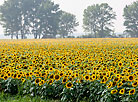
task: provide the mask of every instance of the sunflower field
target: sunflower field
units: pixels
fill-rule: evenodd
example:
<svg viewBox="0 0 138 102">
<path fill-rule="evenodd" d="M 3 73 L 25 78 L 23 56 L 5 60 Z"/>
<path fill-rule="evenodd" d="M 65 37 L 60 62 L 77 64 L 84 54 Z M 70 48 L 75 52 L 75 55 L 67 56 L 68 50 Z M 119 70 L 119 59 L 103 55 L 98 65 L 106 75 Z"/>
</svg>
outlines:
<svg viewBox="0 0 138 102">
<path fill-rule="evenodd" d="M 90 102 L 129 102 L 133 101 L 134 102 L 138 101 L 138 38 L 133 38 L 129 39 L 125 38 L 112 39 L 106 38 L 102 39 L 57 39 L 35 40 L 0 40 L 0 92 L 7 93 L 14 95 L 22 95 L 20 96 L 28 95 L 31 97 L 39 96 L 45 99 L 56 99 L 60 100 L 64 102 L 79 102 L 83 100 Z"/>
</svg>

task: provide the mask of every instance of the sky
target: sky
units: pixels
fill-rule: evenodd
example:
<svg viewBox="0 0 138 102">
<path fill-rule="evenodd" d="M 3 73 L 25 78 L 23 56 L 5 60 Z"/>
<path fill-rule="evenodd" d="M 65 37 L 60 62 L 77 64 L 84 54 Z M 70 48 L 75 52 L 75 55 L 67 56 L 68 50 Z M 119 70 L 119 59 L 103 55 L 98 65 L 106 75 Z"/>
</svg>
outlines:
<svg viewBox="0 0 138 102">
<path fill-rule="evenodd" d="M 111 6 L 112 7 L 114 12 L 116 12 L 116 20 L 114 20 L 114 26 L 115 32 L 117 32 L 122 33 L 125 29 L 125 27 L 123 25 L 124 20 L 123 15 L 123 8 L 127 5 L 131 4 L 135 1 L 138 1 L 136 0 L 51 0 L 53 1 L 57 4 L 59 4 L 60 8 L 65 11 L 73 14 L 76 15 L 77 21 L 79 22 L 79 26 L 76 29 L 78 30 L 74 33 L 82 33 L 84 32 L 82 27 L 83 23 L 83 13 L 84 9 L 85 9 L 89 6 L 95 4 L 108 3 L 110 7 Z M 5 37 L 1 34 L 3 34 L 3 29 L 1 25 L 0 26 L 0 38 L 1 38 Z M 5 0 L 0 0 L 0 5 L 4 3 L 2 2 Z"/>
</svg>

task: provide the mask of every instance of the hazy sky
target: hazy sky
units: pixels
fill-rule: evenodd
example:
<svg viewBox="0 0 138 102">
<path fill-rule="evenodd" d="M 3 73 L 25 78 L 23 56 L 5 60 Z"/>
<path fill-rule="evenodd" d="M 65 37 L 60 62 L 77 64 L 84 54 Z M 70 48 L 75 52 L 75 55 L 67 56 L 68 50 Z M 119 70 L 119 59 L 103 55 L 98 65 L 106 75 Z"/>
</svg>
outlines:
<svg viewBox="0 0 138 102">
<path fill-rule="evenodd" d="M 123 16 L 123 7 L 124 9 L 125 5 L 128 5 L 137 0 L 51 0 L 53 1 L 58 4 L 59 4 L 61 9 L 67 12 L 69 12 L 75 15 L 76 15 L 77 20 L 79 21 L 79 27 L 77 27 L 77 32 L 75 33 L 82 33 L 83 31 L 82 27 L 83 21 L 82 22 L 83 18 L 83 12 L 85 8 L 86 10 L 87 6 L 88 6 L 99 3 L 108 3 L 113 9 L 116 12 L 117 18 L 114 22 L 115 22 L 114 27 L 115 25 L 115 32 L 123 32 L 125 28 L 123 25 L 123 21 L 124 21 L 122 14 Z M 3 32 L 3 30 L 1 26 L 0 27 L 0 34 L 4 33 Z M 4 0 L 0 0 L 0 4 L 2 4 Z"/>
</svg>

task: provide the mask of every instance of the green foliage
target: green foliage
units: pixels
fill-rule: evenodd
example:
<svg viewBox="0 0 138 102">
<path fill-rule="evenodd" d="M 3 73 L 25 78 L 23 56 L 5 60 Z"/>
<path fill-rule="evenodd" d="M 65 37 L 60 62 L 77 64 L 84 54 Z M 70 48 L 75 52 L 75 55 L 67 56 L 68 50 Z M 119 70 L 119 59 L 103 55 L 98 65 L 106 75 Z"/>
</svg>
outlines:
<svg viewBox="0 0 138 102">
<path fill-rule="evenodd" d="M 88 8 L 84 10 L 84 14 L 83 17 L 84 15 L 83 22 L 83 27 L 86 32 L 89 32 L 95 36 L 95 38 L 98 37 L 104 37 L 110 35 L 110 34 L 113 30 L 109 27 L 113 27 L 113 25 L 111 24 L 113 24 L 112 20 L 115 19 L 115 11 L 114 13 L 112 9 L 107 3 L 103 3 L 99 5 L 100 4 L 98 4 L 90 6 L 86 7 Z"/>
<path fill-rule="evenodd" d="M 80 24 L 76 21 L 76 19 L 75 15 L 62 11 L 61 18 L 60 16 L 59 29 L 59 34 L 64 38 L 66 36 L 68 36 L 68 34 L 74 33 L 72 32 L 77 30 L 74 28 Z"/>
<path fill-rule="evenodd" d="M 0 11 L 1 15 L 0 20 L 2 25 L 5 29 L 4 30 L 6 34 L 4 35 L 11 35 L 11 38 L 13 38 L 14 34 L 18 40 L 18 33 L 20 28 L 21 30 L 21 25 L 20 27 L 21 22 L 19 16 L 20 18 L 20 7 L 17 5 L 19 5 L 18 0 L 7 0 L 9 1 L 5 1 L 5 3 L 1 6 L 0 7 Z"/>
<path fill-rule="evenodd" d="M 33 34 L 35 39 L 39 37 L 39 39 L 41 35 L 51 34 L 55 36 L 56 36 L 58 27 L 59 19 L 61 12 L 59 9 L 59 5 L 55 4 L 51 1 L 49 0 L 6 0 L 2 6 L 0 6 L 0 11 L 1 15 L 0 17 L 0 21 L 3 26 L 5 30 L 5 35 L 9 36 L 10 34 L 12 39 L 15 35 L 18 40 L 19 35 L 21 35 L 21 38 L 24 39 L 26 34 Z"/>
<path fill-rule="evenodd" d="M 126 26 L 126 28 L 125 32 L 127 33 L 132 37 L 138 37 L 138 1 L 134 2 L 132 3 L 134 4 L 128 5 L 124 8 L 124 15 L 123 15 L 125 19 L 124 26 Z"/>
<path fill-rule="evenodd" d="M 120 95 L 119 93 L 113 94 L 111 94 L 111 90 L 115 88 L 108 89 L 106 85 L 107 84 L 103 84 L 98 80 L 93 81 L 93 82 L 84 80 L 83 83 L 73 82 L 73 87 L 71 88 L 67 88 L 59 81 L 52 83 L 51 85 L 46 83 L 40 86 L 39 84 L 36 85 L 34 81 L 35 79 L 35 78 L 32 80 L 27 79 L 24 83 L 20 81 L 22 80 L 9 78 L 10 79 L 4 80 L 0 79 L 0 84 L 2 89 L 0 94 L 1 100 L 0 102 L 11 101 L 16 99 L 17 98 L 19 102 L 23 100 L 31 100 L 31 102 L 36 102 L 36 100 L 42 101 L 45 100 L 60 100 L 63 102 L 83 102 L 81 101 L 90 102 L 117 102 L 121 101 L 125 102 L 129 101 L 131 102 L 135 101 L 136 102 L 138 99 L 138 95 L 133 95 L 133 96 L 126 94 Z M 15 98 L 11 98 L 15 96 L 12 95 L 16 95 L 16 97 Z M 22 97 L 24 98 L 21 98 Z"/>
<path fill-rule="evenodd" d="M 5 36 L 7 36 L 11 35 L 12 40 L 15 35 L 18 40 L 20 34 L 21 38 L 21 39 L 25 39 L 27 34 L 33 34 L 35 39 L 40 38 L 41 38 L 42 35 L 44 39 L 46 37 L 44 36 L 52 35 L 50 36 L 56 37 L 57 33 L 61 34 L 64 38 L 64 36 L 69 36 L 67 35 L 74 32 L 72 31 L 76 31 L 75 27 L 78 26 L 78 21 L 77 23 L 75 15 L 65 12 L 61 11 L 58 4 L 53 4 L 55 3 L 50 0 L 6 0 L 2 6 L 0 6 L 0 13 L 1 13 L 0 17 L 0 21 L 5 30 Z"/>
<path fill-rule="evenodd" d="M 31 97 L 27 95 L 23 96 L 18 95 L 14 95 L 6 94 L 2 92 L 0 94 L 0 102 L 60 102 L 60 100 L 44 99 L 42 99 L 42 98 L 38 96 L 34 97 Z"/>
</svg>

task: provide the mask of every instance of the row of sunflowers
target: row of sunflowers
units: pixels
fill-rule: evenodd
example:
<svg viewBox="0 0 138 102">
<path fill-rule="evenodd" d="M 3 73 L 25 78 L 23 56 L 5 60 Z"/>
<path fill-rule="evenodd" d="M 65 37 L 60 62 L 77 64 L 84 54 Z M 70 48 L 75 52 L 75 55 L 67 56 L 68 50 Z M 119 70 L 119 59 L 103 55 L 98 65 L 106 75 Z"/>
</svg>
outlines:
<svg viewBox="0 0 138 102">
<path fill-rule="evenodd" d="M 92 102 L 110 102 L 133 101 L 138 101 L 138 42 L 138 38 L 125 39 L 127 38 L 111 39 L 106 38 L 102 39 L 57 39 L 35 40 L 0 40 L 0 92 L 8 93 L 13 94 L 18 94 L 22 96 L 26 95 L 35 96 L 39 96 L 42 98 L 58 99 L 58 100 L 70 102 L 78 102 L 81 100 Z"/>
</svg>

